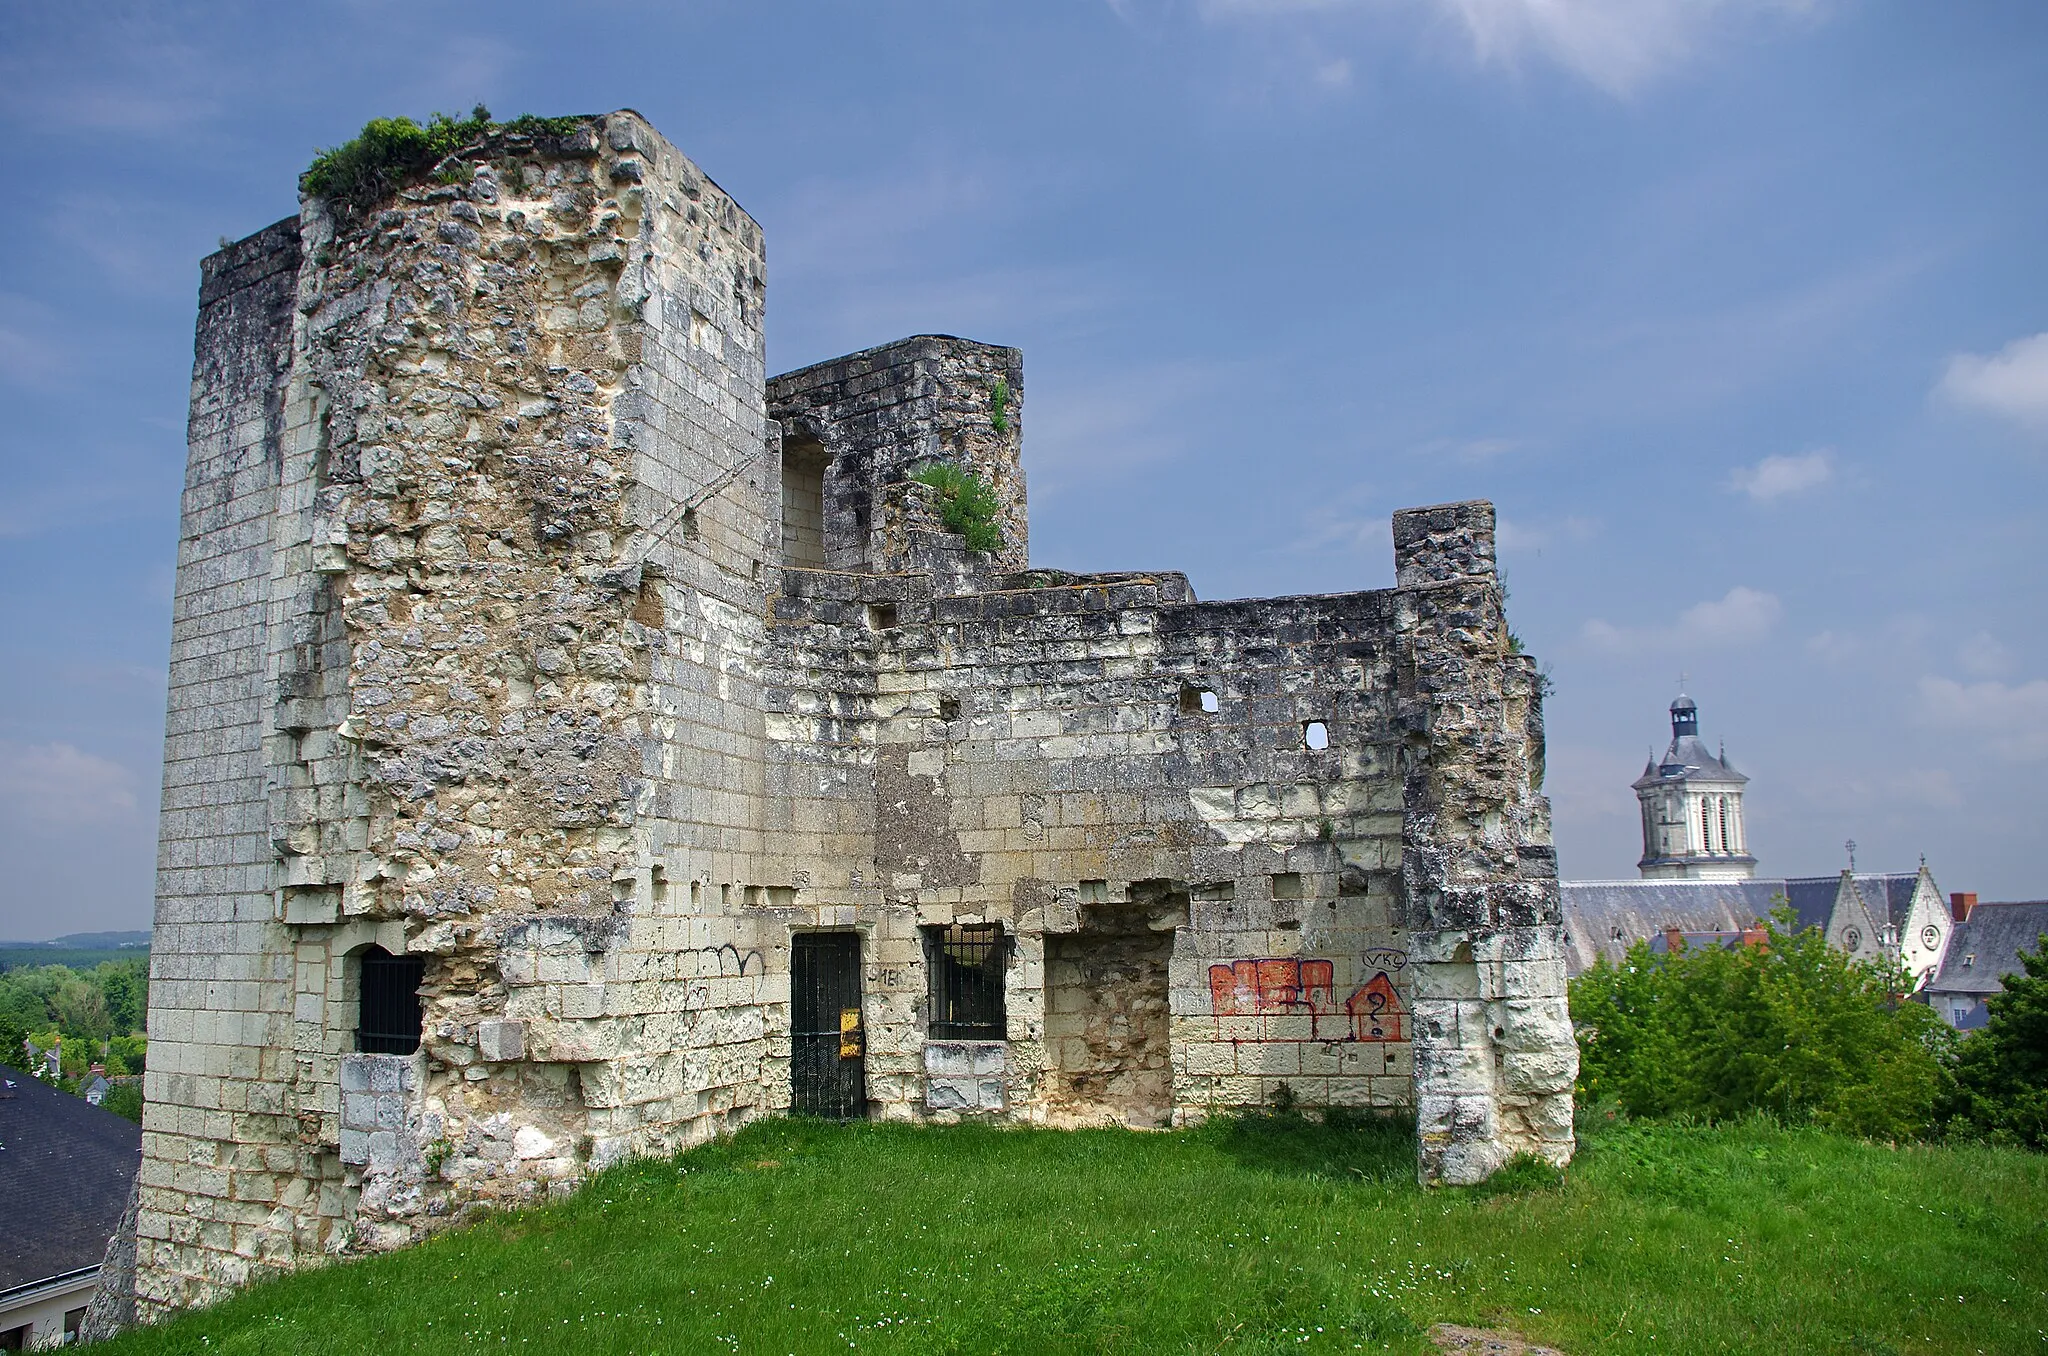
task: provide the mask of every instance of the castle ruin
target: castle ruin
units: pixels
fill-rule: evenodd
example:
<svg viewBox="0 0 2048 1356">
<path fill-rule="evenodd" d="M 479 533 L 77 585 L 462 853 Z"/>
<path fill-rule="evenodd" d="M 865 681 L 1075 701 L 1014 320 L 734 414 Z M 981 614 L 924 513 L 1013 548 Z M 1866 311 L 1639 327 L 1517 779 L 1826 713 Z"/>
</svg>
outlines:
<svg viewBox="0 0 2048 1356">
<path fill-rule="evenodd" d="M 1412 1109 L 1424 1182 L 1472 1183 L 1518 1152 L 1569 1159 L 1574 1071 L 1535 666 L 1508 640 L 1487 503 L 1416 508 L 1394 517 L 1395 588 L 1328 596 L 1201 603 L 1175 572 L 1081 575 L 1031 568 L 1021 447 L 1027 407 L 1019 352 L 942 335 L 912 338 L 770 379 L 764 364 L 762 229 L 636 114 L 621 111 L 557 132 L 495 128 L 444 173 L 360 213 L 321 200 L 204 261 L 174 617 L 151 994 L 145 1152 L 133 1217 L 137 1311 L 155 1318 L 313 1258 L 400 1246 L 493 1204 L 546 1198 L 626 1155 L 671 1152 L 770 1113 L 1158 1127 L 1289 1097 L 1303 1106 Z M 923 469 L 964 469 L 990 489 L 1000 546 L 970 550 Z"/>
</svg>

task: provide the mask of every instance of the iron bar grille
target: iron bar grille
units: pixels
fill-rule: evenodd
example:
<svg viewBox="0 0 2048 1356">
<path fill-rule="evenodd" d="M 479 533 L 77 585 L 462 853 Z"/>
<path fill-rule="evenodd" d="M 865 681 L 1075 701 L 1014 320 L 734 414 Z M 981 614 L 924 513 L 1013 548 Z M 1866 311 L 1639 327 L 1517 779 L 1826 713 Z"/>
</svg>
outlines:
<svg viewBox="0 0 2048 1356">
<path fill-rule="evenodd" d="M 1000 924 L 935 926 L 925 929 L 930 989 L 929 1038 L 937 1040 L 1003 1040 L 1006 1036 L 1004 993 L 1006 941 Z"/>
<path fill-rule="evenodd" d="M 363 955 L 361 961 L 357 1047 L 360 1052 L 410 1055 L 419 1048 L 422 1021 L 418 990 L 424 976 L 424 957 L 394 956 L 373 945 Z"/>
<path fill-rule="evenodd" d="M 859 1025 L 862 1002 L 859 935 L 848 933 L 800 933 L 792 937 L 791 966 L 791 1071 L 792 1113 L 853 1120 L 866 1114 L 863 1046 L 864 1034 Z"/>
</svg>

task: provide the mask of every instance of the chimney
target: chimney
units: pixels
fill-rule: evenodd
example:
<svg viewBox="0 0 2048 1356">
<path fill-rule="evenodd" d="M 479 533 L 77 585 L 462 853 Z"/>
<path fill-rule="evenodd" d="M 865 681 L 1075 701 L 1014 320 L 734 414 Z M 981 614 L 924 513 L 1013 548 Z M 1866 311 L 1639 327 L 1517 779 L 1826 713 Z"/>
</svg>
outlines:
<svg viewBox="0 0 2048 1356">
<path fill-rule="evenodd" d="M 1680 928 L 1673 926 L 1664 930 L 1667 951 L 1672 954 L 1676 954 L 1684 950 L 1686 945 L 1684 933 Z"/>
<path fill-rule="evenodd" d="M 1954 892 L 1949 895 L 1953 920 L 1959 922 L 1966 921 L 1977 904 L 1978 898 L 1975 892 Z"/>
</svg>

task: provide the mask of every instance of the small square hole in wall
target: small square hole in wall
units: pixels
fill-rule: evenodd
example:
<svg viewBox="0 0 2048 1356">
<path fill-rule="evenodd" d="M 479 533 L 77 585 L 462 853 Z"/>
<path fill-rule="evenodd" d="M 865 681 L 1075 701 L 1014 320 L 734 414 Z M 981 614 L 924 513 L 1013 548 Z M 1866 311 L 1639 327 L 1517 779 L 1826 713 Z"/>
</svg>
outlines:
<svg viewBox="0 0 2048 1356">
<path fill-rule="evenodd" d="M 961 713 L 961 703 L 957 697 L 949 695 L 941 695 L 938 702 L 938 715 L 941 720 L 949 722 L 959 720 Z"/>
<path fill-rule="evenodd" d="M 1107 882 L 1103 880 L 1084 880 L 1079 882 L 1078 892 L 1080 903 L 1104 903 L 1108 901 L 1108 891 Z"/>
<path fill-rule="evenodd" d="M 1303 726 L 1303 741 L 1305 746 L 1312 750 L 1323 750 L 1329 747 L 1329 732 L 1326 724 L 1321 721 L 1310 721 Z"/>
<path fill-rule="evenodd" d="M 794 907 L 797 897 L 797 889 L 789 886 L 772 886 L 767 888 L 768 902 L 771 907 L 782 908 Z"/>
<path fill-rule="evenodd" d="M 767 902 L 765 888 L 757 885 L 746 885 L 744 889 L 743 902 L 745 906 L 756 908 L 761 907 Z"/>
<path fill-rule="evenodd" d="M 1219 700 L 1216 691 L 1189 684 L 1182 687 L 1180 697 L 1181 710 L 1187 714 L 1215 714 L 1219 709 Z"/>
<path fill-rule="evenodd" d="M 866 606 L 867 623 L 870 630 L 881 631 L 895 629 L 898 624 L 898 609 L 894 603 L 876 603 Z"/>
<path fill-rule="evenodd" d="M 1275 873 L 1271 877 L 1271 897 L 1276 900 L 1299 900 L 1303 898 L 1303 880 L 1300 872 Z"/>
</svg>

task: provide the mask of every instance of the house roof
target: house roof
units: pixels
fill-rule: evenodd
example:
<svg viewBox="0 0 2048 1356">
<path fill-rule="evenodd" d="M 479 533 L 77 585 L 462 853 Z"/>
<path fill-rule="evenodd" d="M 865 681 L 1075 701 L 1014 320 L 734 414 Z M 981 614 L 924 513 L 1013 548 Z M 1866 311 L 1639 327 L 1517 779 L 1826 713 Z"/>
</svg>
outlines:
<svg viewBox="0 0 2048 1356">
<path fill-rule="evenodd" d="M 1617 961 L 1629 945 L 1675 927 L 1686 932 L 1737 932 L 1770 915 L 1781 895 L 1795 913 L 1797 930 L 1828 927 L 1841 883 L 1840 875 L 1799 878 L 1753 879 L 1744 881 L 1630 880 L 1561 883 L 1569 967 L 1575 974 L 1590 966 L 1599 953 Z M 1919 873 L 1908 873 L 1859 873 L 1852 878 L 1874 925 L 1904 926 Z"/>
<path fill-rule="evenodd" d="M 141 1131 L 138 1125 L 4 1065 L 0 1065 L 0 1217 L 8 1223 L 0 1232 L 0 1292 L 99 1264 L 122 1214 L 140 1162 Z"/>
<path fill-rule="evenodd" d="M 1785 881 L 1706 881 L 1624 880 L 1561 883 L 1569 967 L 1574 974 L 1590 967 L 1601 953 L 1617 961 L 1629 945 L 1675 927 L 1688 933 L 1737 932 L 1768 915 Z"/>
<path fill-rule="evenodd" d="M 2020 951 L 2032 952 L 2041 946 L 2041 935 L 2048 932 L 2048 901 L 1987 903 L 1977 905 L 1966 920 L 1955 924 L 1939 974 L 1926 986 L 1926 993 L 1985 996 L 2001 991 L 2004 977 L 2021 971 Z"/>
</svg>

